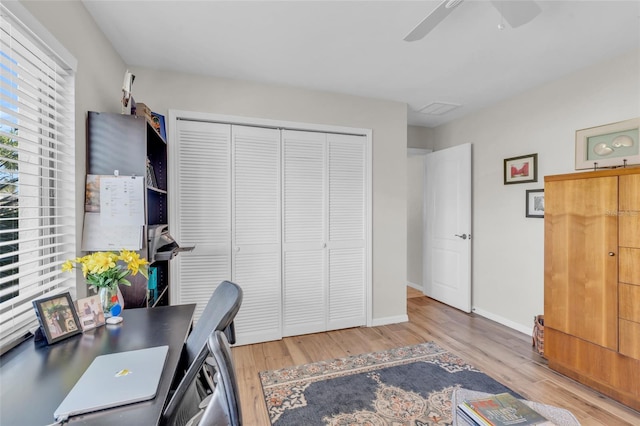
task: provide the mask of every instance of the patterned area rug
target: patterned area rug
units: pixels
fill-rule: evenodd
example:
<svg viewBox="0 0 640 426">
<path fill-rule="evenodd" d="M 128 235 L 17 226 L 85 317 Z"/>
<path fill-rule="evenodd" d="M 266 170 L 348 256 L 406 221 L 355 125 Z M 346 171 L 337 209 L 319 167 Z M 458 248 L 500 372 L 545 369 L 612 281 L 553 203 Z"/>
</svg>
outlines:
<svg viewBox="0 0 640 426">
<path fill-rule="evenodd" d="M 275 426 L 345 425 L 388 426 L 417 426 L 452 425 L 451 396 L 456 389 L 462 388 L 491 393 L 509 392 L 520 399 L 518 394 L 484 374 L 460 358 L 431 342 L 422 344 L 309 364 L 277 370 L 260 372 L 260 377 L 271 422 Z"/>
</svg>

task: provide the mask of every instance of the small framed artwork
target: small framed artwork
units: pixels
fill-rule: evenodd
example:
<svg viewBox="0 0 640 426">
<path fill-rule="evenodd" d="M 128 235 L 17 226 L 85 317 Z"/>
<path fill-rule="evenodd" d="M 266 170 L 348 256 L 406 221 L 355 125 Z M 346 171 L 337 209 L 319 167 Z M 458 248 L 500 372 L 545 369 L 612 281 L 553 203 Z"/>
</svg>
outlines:
<svg viewBox="0 0 640 426">
<path fill-rule="evenodd" d="M 580 130 L 576 131 L 576 148 L 575 169 L 593 169 L 640 164 L 640 148 L 639 139 L 640 117 L 628 120 L 614 123 Z"/>
<path fill-rule="evenodd" d="M 526 217 L 533 218 L 544 218 L 544 189 L 537 189 L 533 190 L 526 190 Z"/>
<path fill-rule="evenodd" d="M 537 182 L 537 152 L 536 154 L 532 154 L 515 157 L 504 159 L 504 185 L 522 183 Z"/>
<path fill-rule="evenodd" d="M 105 324 L 105 318 L 101 303 L 98 296 L 96 295 L 88 297 L 82 299 L 78 299 L 75 303 L 76 311 L 79 319 L 79 323 L 83 332 Z"/>
<path fill-rule="evenodd" d="M 154 128 L 166 143 L 166 138 L 165 119 L 163 115 L 153 112 L 151 112 L 151 123 Z"/>
<path fill-rule="evenodd" d="M 69 292 L 39 299 L 32 302 L 42 329 L 48 344 L 54 343 L 77 334 L 81 333 L 79 320 Z"/>
</svg>

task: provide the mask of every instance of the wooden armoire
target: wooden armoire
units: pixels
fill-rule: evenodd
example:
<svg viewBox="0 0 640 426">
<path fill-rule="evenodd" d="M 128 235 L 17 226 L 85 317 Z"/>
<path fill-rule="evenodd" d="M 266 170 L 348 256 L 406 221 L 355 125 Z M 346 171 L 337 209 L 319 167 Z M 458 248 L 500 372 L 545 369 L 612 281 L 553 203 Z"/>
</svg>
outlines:
<svg viewBox="0 0 640 426">
<path fill-rule="evenodd" d="M 635 409 L 640 410 L 640 168 L 634 167 L 545 177 L 545 291 L 544 298 L 545 332 L 545 355 L 551 368 L 599 391 Z"/>
</svg>

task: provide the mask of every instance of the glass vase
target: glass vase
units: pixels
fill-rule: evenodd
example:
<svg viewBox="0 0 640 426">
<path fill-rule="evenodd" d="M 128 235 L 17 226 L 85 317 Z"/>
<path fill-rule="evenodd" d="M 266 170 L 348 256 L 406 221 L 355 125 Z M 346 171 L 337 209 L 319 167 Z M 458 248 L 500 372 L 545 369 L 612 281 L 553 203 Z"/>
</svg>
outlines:
<svg viewBox="0 0 640 426">
<path fill-rule="evenodd" d="M 124 307 L 124 302 L 121 293 L 117 285 L 114 287 L 100 287 L 98 293 L 99 298 L 101 303 L 105 319 L 114 316 L 119 316 L 121 312 Z"/>
</svg>

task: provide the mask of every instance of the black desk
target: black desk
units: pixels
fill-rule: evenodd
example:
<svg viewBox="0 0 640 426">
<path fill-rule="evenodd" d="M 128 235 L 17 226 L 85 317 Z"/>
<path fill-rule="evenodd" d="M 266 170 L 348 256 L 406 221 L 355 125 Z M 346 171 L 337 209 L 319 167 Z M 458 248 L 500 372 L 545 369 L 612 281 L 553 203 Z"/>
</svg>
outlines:
<svg viewBox="0 0 640 426">
<path fill-rule="evenodd" d="M 69 338 L 49 346 L 44 343 L 35 343 L 32 338 L 6 353 L 0 359 L 0 426 L 47 425 L 54 422 L 53 413 L 58 406 L 96 356 L 109 353 L 127 351 L 168 344 L 169 348 L 164 374 L 161 379 L 156 397 L 152 400 L 69 418 L 69 423 L 99 425 L 156 425 L 159 420 L 191 326 L 195 304 L 157 307 L 149 309 L 125 309 L 122 314 L 124 321 L 118 325 L 106 325 Z M 95 392 L 101 392 L 99 386 Z"/>
</svg>

